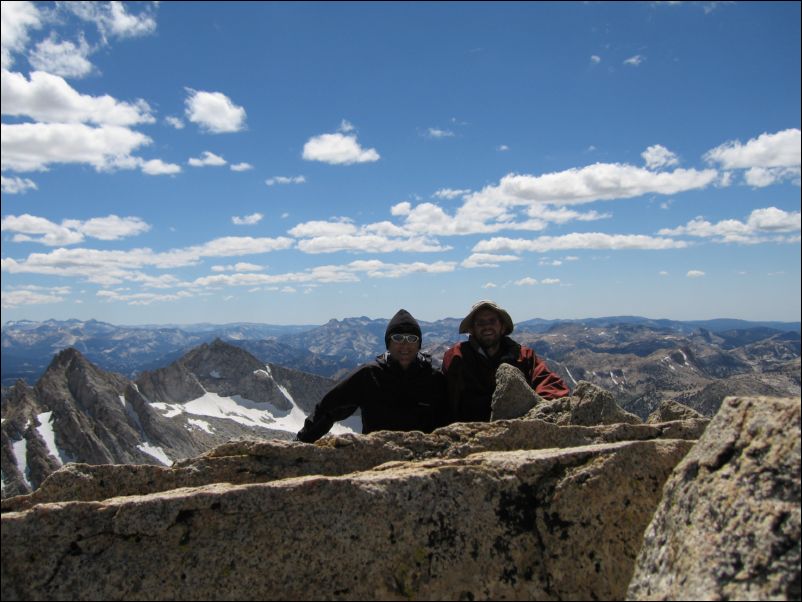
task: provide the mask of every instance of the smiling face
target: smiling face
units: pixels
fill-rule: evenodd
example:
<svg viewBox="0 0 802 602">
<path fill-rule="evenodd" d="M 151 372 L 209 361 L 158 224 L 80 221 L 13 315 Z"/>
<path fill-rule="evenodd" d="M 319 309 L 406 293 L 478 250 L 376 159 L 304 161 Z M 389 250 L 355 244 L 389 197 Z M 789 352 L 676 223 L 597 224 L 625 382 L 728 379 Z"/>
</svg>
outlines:
<svg viewBox="0 0 802 602">
<path fill-rule="evenodd" d="M 391 336 L 389 341 L 388 352 L 393 359 L 398 362 L 402 369 L 406 370 L 415 359 L 420 346 L 420 339 L 414 343 L 408 341 L 406 335 L 401 342 L 393 340 Z"/>
<path fill-rule="evenodd" d="M 494 310 L 486 309 L 476 313 L 473 323 L 472 335 L 483 349 L 491 355 L 495 354 L 499 347 L 502 337 L 503 326 L 498 314 Z"/>
</svg>

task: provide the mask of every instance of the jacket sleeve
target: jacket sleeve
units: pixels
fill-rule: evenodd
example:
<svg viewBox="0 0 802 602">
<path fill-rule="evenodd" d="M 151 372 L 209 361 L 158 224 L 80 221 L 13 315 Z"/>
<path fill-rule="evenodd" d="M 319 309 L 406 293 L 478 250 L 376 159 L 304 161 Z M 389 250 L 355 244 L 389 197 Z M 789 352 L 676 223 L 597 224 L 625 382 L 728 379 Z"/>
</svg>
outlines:
<svg viewBox="0 0 802 602">
<path fill-rule="evenodd" d="M 530 383 L 535 392 L 545 399 L 549 400 L 564 397 L 570 395 L 570 389 L 562 379 L 548 368 L 545 362 L 540 359 L 537 355 L 533 353 L 534 359 Z"/>
<path fill-rule="evenodd" d="M 336 421 L 342 420 L 353 414 L 359 406 L 361 401 L 359 397 L 359 383 L 367 377 L 367 366 L 358 369 L 332 388 L 321 400 L 316 406 L 311 416 L 306 419 L 303 427 L 296 435 L 296 440 L 308 443 L 313 443 L 327 433 Z"/>
</svg>

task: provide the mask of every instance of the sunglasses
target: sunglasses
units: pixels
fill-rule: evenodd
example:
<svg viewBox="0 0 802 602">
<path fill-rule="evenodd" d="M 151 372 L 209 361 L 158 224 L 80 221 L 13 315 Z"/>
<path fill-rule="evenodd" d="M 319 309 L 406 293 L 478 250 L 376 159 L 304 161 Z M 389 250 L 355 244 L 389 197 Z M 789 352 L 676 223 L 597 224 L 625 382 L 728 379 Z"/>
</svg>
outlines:
<svg viewBox="0 0 802 602">
<path fill-rule="evenodd" d="M 393 334 L 389 336 L 393 342 L 400 343 L 405 341 L 409 343 L 416 343 L 420 340 L 419 336 L 412 334 Z"/>
</svg>

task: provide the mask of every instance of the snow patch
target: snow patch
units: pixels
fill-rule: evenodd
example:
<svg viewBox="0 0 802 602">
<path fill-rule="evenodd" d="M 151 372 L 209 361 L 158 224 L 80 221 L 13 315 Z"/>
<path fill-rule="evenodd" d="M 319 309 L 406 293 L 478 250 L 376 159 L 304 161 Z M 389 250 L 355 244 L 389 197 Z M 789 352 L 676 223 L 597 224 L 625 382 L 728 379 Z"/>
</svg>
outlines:
<svg viewBox="0 0 802 602">
<path fill-rule="evenodd" d="M 58 449 L 55 440 L 55 433 L 53 429 L 53 422 L 52 411 L 37 414 L 37 419 L 41 426 L 36 427 L 37 431 L 45 443 L 50 455 L 62 465 L 68 461 L 64 454 Z"/>
<path fill-rule="evenodd" d="M 33 487 L 29 479 L 29 471 L 27 461 L 27 440 L 23 437 L 21 440 L 12 442 L 12 451 L 14 455 L 18 469 L 27 485 L 33 490 Z M 26 431 L 29 425 L 26 425 Z"/>
<path fill-rule="evenodd" d="M 147 442 L 144 442 L 136 446 L 137 448 L 154 458 L 167 467 L 172 465 L 172 460 L 169 458 L 161 447 L 155 446 Z"/>
<path fill-rule="evenodd" d="M 188 418 L 187 421 L 188 424 L 193 426 L 210 434 L 215 434 L 208 422 L 201 420 Z"/>
</svg>

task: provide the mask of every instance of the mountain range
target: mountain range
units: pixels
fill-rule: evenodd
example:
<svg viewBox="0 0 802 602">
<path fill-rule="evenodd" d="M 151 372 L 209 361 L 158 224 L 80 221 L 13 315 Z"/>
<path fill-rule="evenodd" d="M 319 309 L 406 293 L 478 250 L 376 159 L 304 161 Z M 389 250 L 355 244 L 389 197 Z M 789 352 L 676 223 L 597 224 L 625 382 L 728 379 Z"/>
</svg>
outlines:
<svg viewBox="0 0 802 602">
<path fill-rule="evenodd" d="M 287 326 L 249 323 L 176 325 L 120 326 L 94 320 L 49 320 L 42 322 L 25 321 L 7 322 L 2 328 L 0 351 L 2 358 L 2 384 L 8 387 L 21 378 L 30 384 L 34 384 L 49 364 L 53 355 L 68 347 L 73 347 L 98 366 L 134 378 L 139 372 L 164 367 L 200 344 L 219 339 L 231 342 L 249 351 L 262 361 L 275 363 L 328 378 L 338 378 L 384 350 L 384 333 L 388 320 L 355 317 L 330 321 L 320 326 L 296 325 Z M 751 322 L 727 319 L 688 322 L 652 319 L 633 316 L 619 316 L 576 320 L 553 320 L 533 319 L 516 324 L 515 339 L 525 335 L 530 342 L 533 335 L 568 329 L 602 332 L 616 326 L 623 335 L 621 344 L 625 346 L 629 337 L 623 326 L 642 327 L 660 337 L 662 333 L 686 335 L 706 331 L 722 339 L 721 343 L 729 349 L 784 333 L 795 333 L 799 341 L 800 322 Z M 422 322 L 424 349 L 438 362 L 445 350 L 458 340 L 459 318 L 446 318 L 433 322 Z"/>
<path fill-rule="evenodd" d="M 171 465 L 174 460 L 191 457 L 237 437 L 291 439 L 307 415 L 342 374 L 384 350 L 383 337 L 387 321 L 364 318 L 337 319 L 315 328 L 239 324 L 198 329 L 121 327 L 94 321 L 8 323 L 3 330 L 3 380 L 18 376 L 12 387 L 2 387 L 2 467 L 3 497 L 29 492 L 65 462 Z M 800 333 L 790 325 L 780 328 L 757 324 L 733 329 L 731 323 L 706 324 L 723 328 L 713 331 L 693 323 L 607 318 L 592 321 L 534 322 L 518 324 L 513 338 L 531 347 L 574 389 L 584 379 L 610 392 L 624 409 L 644 419 L 664 401 L 678 401 L 708 416 L 714 415 L 726 395 L 800 396 Z M 426 350 L 437 360 L 454 341 L 459 319 L 421 323 Z M 361 419 L 355 415 L 332 432 L 361 431 Z M 7 359 L 23 359 L 21 363 L 7 365 Z"/>
</svg>

